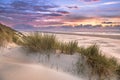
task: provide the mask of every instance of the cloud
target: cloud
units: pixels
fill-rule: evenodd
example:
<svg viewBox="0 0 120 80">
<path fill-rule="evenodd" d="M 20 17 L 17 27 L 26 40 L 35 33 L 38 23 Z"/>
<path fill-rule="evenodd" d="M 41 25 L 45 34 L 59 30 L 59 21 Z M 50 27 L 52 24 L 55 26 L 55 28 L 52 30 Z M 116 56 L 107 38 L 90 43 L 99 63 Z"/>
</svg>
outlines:
<svg viewBox="0 0 120 80">
<path fill-rule="evenodd" d="M 48 0 L 47 1 L 45 0 L 14 0 L 10 3 L 4 4 L 5 3 L 0 3 L 0 21 L 12 24 L 17 24 L 15 25 L 19 24 L 26 23 L 26 24 L 32 22 L 33 22 L 38 19 L 40 20 L 49 18 L 53 19 L 51 18 L 59 18 L 65 15 L 69 14 L 69 12 L 64 10 L 57 10 L 59 9 L 59 5 L 54 4 Z M 56 25 L 58 23 L 57 21 Z M 46 23 L 47 25 L 47 22 Z M 54 23 L 55 25 L 55 22 Z"/>
<path fill-rule="evenodd" d="M 14 25 L 13 28 L 16 29 L 31 29 L 35 28 L 31 25 L 25 24 L 16 24 L 18 25 Z"/>
<path fill-rule="evenodd" d="M 88 2 L 92 2 L 101 1 L 99 0 L 83 0 L 82 1 Z"/>
<path fill-rule="evenodd" d="M 102 22 L 102 24 L 113 24 L 113 22 Z"/>
<path fill-rule="evenodd" d="M 103 24 L 120 24 L 120 22 L 100 22 Z"/>
<path fill-rule="evenodd" d="M 56 5 L 35 5 L 37 6 L 33 6 L 33 9 L 36 11 L 48 12 L 52 12 L 55 11 L 50 9 L 52 9 L 60 7 Z"/>
<path fill-rule="evenodd" d="M 110 12 L 120 12 L 120 8 L 109 8 L 111 7 L 107 8 L 109 7 L 105 8 L 98 11 Z"/>
<path fill-rule="evenodd" d="M 80 15 L 69 15 L 65 17 L 65 20 L 72 22 L 77 21 L 82 21 L 94 18 L 92 17 L 88 17 Z"/>
<path fill-rule="evenodd" d="M 44 16 L 62 16 L 62 14 L 56 13 L 52 13 L 48 14 L 44 14 Z"/>
<path fill-rule="evenodd" d="M 67 6 L 67 8 L 72 9 L 79 9 L 79 7 L 77 6 Z"/>
<path fill-rule="evenodd" d="M 17 10 L 26 10 L 31 8 L 33 6 L 28 3 L 24 1 L 15 1 L 10 4 L 12 8 L 16 9 Z"/>
<path fill-rule="evenodd" d="M 102 16 L 100 17 L 107 18 L 120 18 L 120 15 L 107 15 L 103 14 L 99 16 Z"/>
<path fill-rule="evenodd" d="M 37 11 L 44 12 L 55 12 L 53 11 L 57 9 L 55 8 L 59 8 L 59 6 L 54 4 L 42 4 L 42 2 L 36 3 L 33 1 L 33 2 L 29 0 L 30 1 L 25 0 L 21 0 L 17 1 L 18 0 L 14 1 L 8 4 L 3 4 L 5 5 L 1 4 L 0 5 L 0 12 L 3 13 L 10 13 L 15 14 L 13 13 L 21 14 L 25 13 L 23 14 L 28 13 L 36 13 Z M 38 0 L 40 1 L 42 0 Z"/>
<path fill-rule="evenodd" d="M 13 24 L 14 20 L 8 18 L 8 17 L 0 15 L 0 23 L 9 24 L 11 26 Z"/>
<path fill-rule="evenodd" d="M 101 0 L 81 0 L 79 1 L 88 2 L 97 2 Z"/>
<path fill-rule="evenodd" d="M 116 4 L 120 4 L 120 1 L 114 1 L 110 2 L 106 2 L 101 4 L 102 5 L 111 5 Z"/>
<path fill-rule="evenodd" d="M 84 8 L 88 7 L 89 8 L 94 8 L 106 6 L 110 5 L 114 5 L 117 4 L 115 5 L 120 4 L 120 1 L 113 1 L 111 2 L 104 2 L 96 4 L 92 4 L 81 6 L 78 7 Z M 90 3 L 95 1 L 91 1 L 88 0 L 88 4 L 90 2 Z M 98 1 L 99 1 L 100 0 L 98 0 Z M 104 9 L 104 8 L 103 7 L 103 9 Z"/>
<path fill-rule="evenodd" d="M 63 25 L 65 23 L 61 21 L 47 21 L 41 20 L 39 21 L 34 21 L 29 24 L 31 24 L 35 26 L 50 26 L 53 25 L 51 26 L 55 25 L 53 26 L 59 25 Z"/>
<path fill-rule="evenodd" d="M 59 11 L 56 11 L 56 13 L 65 14 L 70 14 L 70 12 L 61 10 L 57 10 Z"/>
<path fill-rule="evenodd" d="M 50 4 L 43 4 L 39 2 L 39 4 L 35 3 L 33 3 L 22 1 L 15 1 L 11 3 L 11 7 L 15 9 L 13 10 L 21 10 L 25 12 L 27 11 L 25 10 L 33 12 L 37 11 L 46 12 L 52 12 L 51 8 L 52 9 L 60 7 L 58 5 Z"/>
<path fill-rule="evenodd" d="M 120 18 L 120 14 L 119 16 L 120 11 L 119 7 L 120 1 L 111 1 L 93 0 L 78 0 L 80 1 L 75 0 L 76 2 L 71 1 L 67 3 L 65 2 L 60 3 L 53 0 L 6 0 L 11 2 L 7 3 L 0 3 L 0 21 L 3 22 L 11 24 L 16 24 L 14 25 L 21 24 L 28 24 L 35 25 L 33 24 L 42 25 L 60 25 L 67 23 L 65 22 L 70 22 L 70 23 L 74 22 L 78 22 L 78 23 L 83 21 L 87 23 L 87 20 L 92 21 L 90 20 L 95 19 L 100 20 L 96 17 L 103 18 L 111 19 L 114 18 Z M 88 4 L 90 3 L 96 3 L 94 4 Z M 110 6 L 113 5 L 115 6 Z M 61 1 L 63 0 L 59 0 Z M 81 3 L 78 3 L 79 2 Z M 114 5 L 115 4 L 117 5 Z"/>
</svg>

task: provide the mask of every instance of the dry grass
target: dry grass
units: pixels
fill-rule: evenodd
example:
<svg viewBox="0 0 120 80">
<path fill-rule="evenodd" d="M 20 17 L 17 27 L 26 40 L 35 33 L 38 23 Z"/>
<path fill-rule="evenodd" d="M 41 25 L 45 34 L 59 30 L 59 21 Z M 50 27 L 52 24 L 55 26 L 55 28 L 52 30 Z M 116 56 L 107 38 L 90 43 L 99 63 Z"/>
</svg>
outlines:
<svg viewBox="0 0 120 80">
<path fill-rule="evenodd" d="M 64 43 L 57 40 L 55 36 L 56 35 L 42 34 L 38 32 L 33 32 L 35 33 L 31 33 L 31 34 L 26 36 L 26 37 L 23 38 L 23 47 L 27 49 L 31 52 L 44 52 L 48 51 L 46 52 L 50 51 L 48 52 L 53 51 L 60 50 L 61 52 L 62 53 L 71 54 L 75 53 L 78 46 L 76 45 L 79 44 L 75 41 L 71 41 L 67 43 L 65 41 Z"/>
<path fill-rule="evenodd" d="M 55 49 L 55 45 L 57 41 L 56 42 L 56 37 L 53 35 L 43 34 L 43 35 L 37 32 L 33 33 L 31 33 L 31 34 L 23 38 L 23 47 L 27 49 L 31 52 L 40 52 L 49 51 L 53 51 Z"/>
<path fill-rule="evenodd" d="M 83 64 L 87 63 L 86 64 L 86 66 L 88 66 L 90 70 L 90 74 L 89 79 L 92 80 L 92 76 L 97 75 L 98 76 L 98 80 L 104 80 L 105 78 L 109 78 L 115 74 L 115 70 L 117 69 L 118 64 L 115 58 L 111 57 L 113 58 L 107 58 L 106 56 L 102 55 L 100 49 L 99 51 L 99 47 L 95 44 L 95 45 L 90 46 L 86 48 L 81 48 L 80 47 L 79 52 L 83 54 L 80 55 L 84 56 L 85 63 L 81 63 Z M 80 70 L 81 62 L 81 61 L 78 60 L 77 65 L 77 69 Z"/>
<path fill-rule="evenodd" d="M 2 24 L 0 24 L 0 46 L 4 47 L 4 46 L 8 44 L 6 43 L 13 43 L 11 42 L 18 43 L 19 43 L 18 40 L 19 42 L 19 38 L 23 35 L 19 32 L 14 30 L 9 27 L 6 26 Z"/>
<path fill-rule="evenodd" d="M 77 52 L 78 54 L 79 52 L 82 59 L 79 59 L 76 66 L 77 66 L 78 73 L 80 71 L 82 66 L 83 66 L 83 70 L 85 69 L 84 66 L 88 66 L 90 71 L 89 70 L 90 74 L 89 79 L 92 80 L 92 76 L 97 75 L 98 79 L 96 80 L 103 80 L 107 78 L 110 80 L 111 76 L 115 75 L 115 73 L 118 77 L 118 80 L 120 79 L 120 66 L 117 62 L 115 58 L 107 58 L 106 56 L 102 55 L 98 45 L 97 47 L 96 43 L 95 45 L 92 45 L 86 48 L 82 47 L 78 47 L 78 42 L 74 41 L 66 42 L 61 42 L 56 39 L 55 35 L 44 34 L 40 34 L 39 32 L 32 33 L 29 35 L 25 36 L 14 30 L 4 25 L 0 24 L 0 47 L 2 47 L 6 45 L 8 43 L 14 42 L 15 43 L 21 45 L 26 49 L 31 52 L 44 52 L 51 53 L 51 51 L 54 52 L 57 50 L 58 50 L 62 53 L 71 55 Z M 79 61 L 82 60 L 84 61 Z"/>
<path fill-rule="evenodd" d="M 78 44 L 79 43 L 75 41 L 72 41 L 68 42 L 60 42 L 59 47 L 59 51 L 60 49 L 61 53 L 70 54 L 71 55 L 75 53 L 76 51 L 77 53 Z"/>
</svg>

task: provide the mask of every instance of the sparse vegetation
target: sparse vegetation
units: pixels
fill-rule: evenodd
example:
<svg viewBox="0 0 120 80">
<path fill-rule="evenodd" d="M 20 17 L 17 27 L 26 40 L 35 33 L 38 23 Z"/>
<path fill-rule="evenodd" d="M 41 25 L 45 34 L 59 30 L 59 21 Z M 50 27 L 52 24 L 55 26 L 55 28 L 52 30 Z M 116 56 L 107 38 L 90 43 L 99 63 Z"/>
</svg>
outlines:
<svg viewBox="0 0 120 80">
<path fill-rule="evenodd" d="M 120 80 L 120 65 L 118 65 L 116 71 L 115 71 L 117 76 L 117 80 Z"/>
<path fill-rule="evenodd" d="M 26 37 L 23 38 L 23 47 L 29 50 L 30 51 L 34 52 L 38 52 L 53 51 L 59 50 L 62 52 L 60 53 L 73 54 L 75 51 L 76 53 L 76 50 L 78 46 L 76 45 L 79 44 L 75 41 L 71 41 L 67 43 L 65 41 L 64 43 L 57 40 L 55 36 L 55 35 L 42 34 L 38 32 L 34 32 L 36 33 L 31 33 L 31 34 L 26 36 Z"/>
<path fill-rule="evenodd" d="M 76 41 L 72 41 L 68 42 L 60 42 L 59 47 L 59 51 L 60 49 L 61 53 L 70 54 L 71 55 L 75 53 L 78 47 L 78 42 Z"/>
<path fill-rule="evenodd" d="M 4 46 L 8 43 L 13 43 L 11 42 L 18 43 L 19 39 L 22 35 L 23 34 L 19 32 L 14 30 L 9 27 L 6 26 L 2 24 L 0 24 L 0 46 Z"/>
<path fill-rule="evenodd" d="M 45 52 L 49 53 L 54 52 L 57 50 L 59 50 L 61 54 L 62 53 L 71 55 L 77 52 L 78 53 L 80 53 L 80 58 L 82 59 L 78 59 L 77 65 L 76 63 L 78 73 L 82 71 L 87 68 L 84 66 L 88 66 L 89 70 L 89 80 L 93 80 L 92 79 L 93 76 L 97 76 L 97 80 L 103 80 L 107 79 L 112 80 L 111 77 L 112 76 L 116 75 L 118 76 L 118 80 L 120 79 L 120 64 L 119 66 L 115 58 L 108 58 L 102 54 L 102 53 L 99 48 L 99 46 L 95 44 L 90 46 L 86 48 L 82 47 L 78 47 L 78 43 L 77 41 L 63 42 L 57 40 L 55 35 L 44 34 L 38 33 L 40 32 L 35 32 L 25 36 L 26 35 L 21 34 L 21 33 L 14 30 L 4 25 L 0 24 L 0 47 L 3 46 L 4 46 L 8 43 L 12 43 L 13 42 L 22 46 L 26 49 L 31 52 L 37 52 L 42 53 L 40 52 Z"/>
<path fill-rule="evenodd" d="M 93 76 L 97 75 L 98 77 L 98 79 L 96 80 L 104 80 L 106 78 L 111 78 L 109 77 L 113 76 L 117 66 L 117 61 L 113 58 L 108 58 L 101 54 L 101 51 L 100 51 L 98 46 L 96 44 L 91 46 L 90 46 L 86 48 L 80 48 L 80 51 L 79 52 L 83 54 L 81 55 L 83 55 L 85 59 L 84 59 L 86 63 L 86 64 L 89 68 L 90 70 L 90 74 L 89 79 L 92 80 L 92 74 Z M 77 66 L 78 69 L 78 71 L 81 65 L 76 64 L 78 65 Z M 80 62 L 79 60 L 78 63 Z"/>
<path fill-rule="evenodd" d="M 42 34 L 41 34 L 37 32 L 33 33 L 31 33 L 31 34 L 26 36 L 26 37 L 23 38 L 23 47 L 29 50 L 29 51 L 36 52 L 50 51 L 53 51 L 55 47 L 55 45 L 57 41 L 55 36 L 54 35 Z"/>
</svg>

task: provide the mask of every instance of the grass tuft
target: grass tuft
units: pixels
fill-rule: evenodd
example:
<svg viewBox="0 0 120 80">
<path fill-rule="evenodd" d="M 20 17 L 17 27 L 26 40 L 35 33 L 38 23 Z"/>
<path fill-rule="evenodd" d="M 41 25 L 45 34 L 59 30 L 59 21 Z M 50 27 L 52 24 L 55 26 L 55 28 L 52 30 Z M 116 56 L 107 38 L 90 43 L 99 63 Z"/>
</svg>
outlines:
<svg viewBox="0 0 120 80">
<path fill-rule="evenodd" d="M 31 33 L 31 34 L 23 38 L 23 45 L 25 49 L 26 47 L 29 51 L 36 52 L 50 51 L 53 51 L 55 47 L 55 45 L 57 41 L 55 35 L 41 34 L 37 32 L 33 33 Z"/>
<path fill-rule="evenodd" d="M 58 49 L 62 52 L 60 53 L 70 54 L 71 55 L 75 53 L 78 47 L 78 42 L 76 41 L 72 41 L 68 42 L 59 42 L 59 44 Z"/>
<path fill-rule="evenodd" d="M 117 60 L 116 62 L 115 58 L 108 58 L 101 54 L 101 51 L 100 51 L 98 46 L 96 44 L 91 46 L 90 46 L 86 48 L 81 48 L 80 47 L 79 52 L 83 54 L 80 54 L 84 56 L 84 59 L 89 68 L 91 72 L 90 73 L 91 76 L 90 77 L 89 76 L 90 80 L 91 80 L 91 77 L 93 75 L 97 75 L 98 76 L 98 80 L 103 80 L 104 78 L 108 78 L 113 75 L 117 66 Z M 76 64 L 78 65 L 77 66 L 78 69 L 78 71 L 81 65 Z M 78 60 L 78 63 L 82 62 Z"/>
<path fill-rule="evenodd" d="M 72 54 L 76 52 L 78 45 L 79 44 L 75 41 L 71 41 L 67 43 L 65 42 L 61 42 L 57 40 L 55 35 L 43 34 L 42 34 L 38 32 L 33 32 L 35 33 L 31 33 L 31 34 L 26 36 L 26 37 L 23 38 L 23 47 L 27 49 L 31 52 L 44 52 L 60 50 L 61 53 L 70 54 Z"/>
<path fill-rule="evenodd" d="M 22 35 L 23 34 L 19 32 L 14 30 L 9 27 L 6 26 L 0 23 L 0 45 L 1 47 L 5 47 L 7 44 L 8 43 L 20 43 L 18 41 L 19 39 Z"/>
</svg>

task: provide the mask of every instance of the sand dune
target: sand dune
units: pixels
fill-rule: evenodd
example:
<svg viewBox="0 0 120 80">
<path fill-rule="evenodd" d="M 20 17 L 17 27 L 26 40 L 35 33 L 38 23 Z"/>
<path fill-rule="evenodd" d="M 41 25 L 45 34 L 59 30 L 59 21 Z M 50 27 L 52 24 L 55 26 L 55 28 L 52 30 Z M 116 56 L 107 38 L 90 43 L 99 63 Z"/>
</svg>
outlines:
<svg viewBox="0 0 120 80">
<path fill-rule="evenodd" d="M 30 56 L 26 55 L 23 49 L 19 46 L 14 46 L 14 47 L 10 45 L 8 48 L 2 50 L 2 52 L 0 54 L 0 80 L 84 80 L 82 79 L 81 79 L 67 73 L 61 71 L 57 71 L 57 70 L 53 68 L 51 69 L 50 67 L 46 67 L 36 61 L 39 61 L 34 59 L 35 57 L 37 60 L 37 56 L 33 57 L 35 56 Z M 43 63 L 49 63 L 49 65 L 52 63 L 46 62 Z M 44 56 L 41 58 L 45 58 Z M 67 64 L 63 64 L 61 65 L 65 65 Z M 55 62 L 58 61 L 57 59 Z"/>
<path fill-rule="evenodd" d="M 25 64 L 12 62 L 4 61 L 0 61 L 0 80 L 83 80 L 79 78 L 79 79 L 70 75 L 66 74 L 63 72 L 58 72 L 52 69 L 47 68 L 40 65 L 32 64 Z"/>
<path fill-rule="evenodd" d="M 42 62 L 38 62 L 38 56 L 29 55 L 29 56 L 25 54 L 26 52 L 19 46 L 13 45 L 9 45 L 6 49 L 2 49 L 2 51 L 0 53 L 0 80 L 87 80 L 79 77 L 80 78 L 78 78 L 74 76 L 67 73 L 66 74 L 64 70 L 69 68 L 71 70 L 72 65 L 70 68 L 69 66 L 73 64 L 74 61 L 76 61 L 76 55 L 71 56 L 65 55 L 60 55 L 58 59 L 56 56 L 56 55 L 51 56 L 51 57 L 48 62 L 48 60 L 44 60 L 43 58 L 46 58 L 46 56 L 44 56 L 39 57 Z M 105 55 L 108 56 L 112 56 L 116 58 L 117 58 L 118 61 L 120 61 L 120 44 L 120 40 L 118 39 L 114 39 L 98 37 L 94 37 L 84 36 L 74 35 L 60 34 L 56 34 L 56 36 L 59 40 L 64 41 L 68 41 L 75 40 L 79 42 L 79 46 L 83 46 L 85 47 L 90 45 L 96 43 L 100 46 L 100 48 Z M 61 72 L 59 69 L 58 71 L 53 67 L 51 70 L 50 67 L 53 63 L 56 67 L 57 64 L 60 69 L 61 67 Z M 40 58 L 42 57 L 42 59 Z M 59 62 L 59 66 L 58 64 Z M 64 72 L 62 72 L 63 70 Z M 41 63 L 43 64 L 40 64 Z"/>
</svg>

